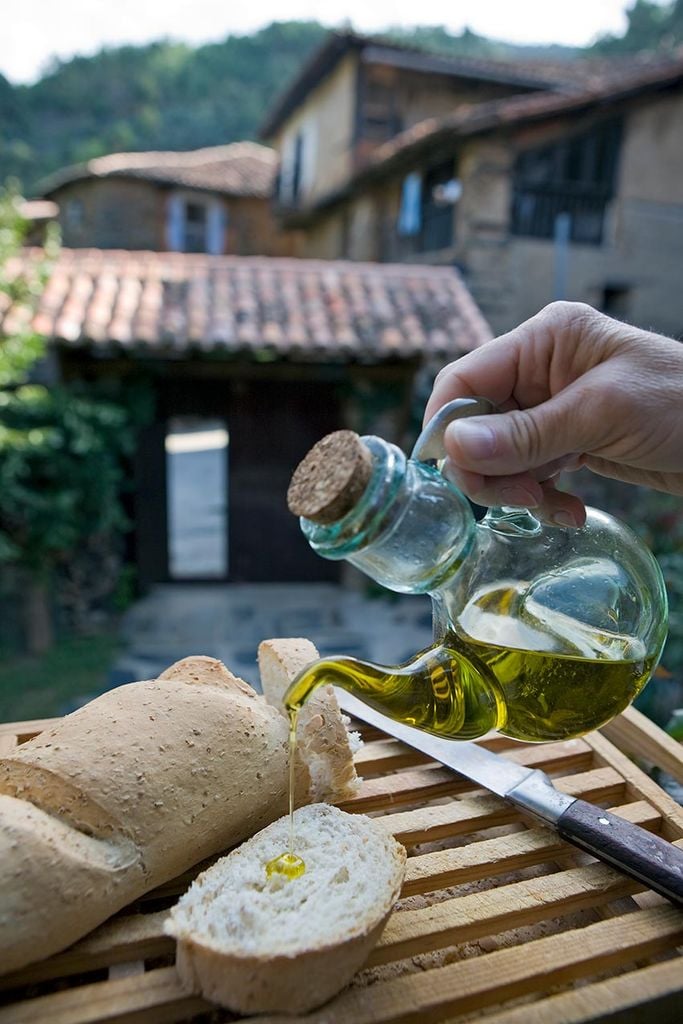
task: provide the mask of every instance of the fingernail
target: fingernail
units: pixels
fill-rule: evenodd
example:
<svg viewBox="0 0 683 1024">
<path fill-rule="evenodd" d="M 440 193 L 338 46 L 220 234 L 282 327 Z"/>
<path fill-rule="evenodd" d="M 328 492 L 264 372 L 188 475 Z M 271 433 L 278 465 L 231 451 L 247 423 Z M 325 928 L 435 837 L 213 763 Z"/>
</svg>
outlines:
<svg viewBox="0 0 683 1024">
<path fill-rule="evenodd" d="M 456 441 L 464 453 L 472 459 L 484 459 L 492 457 L 495 453 L 496 445 L 496 437 L 491 428 L 482 423 L 477 423 L 458 421 L 449 425 L 447 430 Z"/>
<path fill-rule="evenodd" d="M 551 515 L 551 520 L 555 525 L 576 528 L 579 526 L 578 520 L 576 518 L 572 513 L 566 510 L 558 510 Z"/>
<path fill-rule="evenodd" d="M 527 508 L 538 506 L 538 501 L 535 495 L 531 491 L 520 485 L 515 485 L 502 488 L 500 493 L 502 499 L 502 504 L 507 506 Z"/>
</svg>

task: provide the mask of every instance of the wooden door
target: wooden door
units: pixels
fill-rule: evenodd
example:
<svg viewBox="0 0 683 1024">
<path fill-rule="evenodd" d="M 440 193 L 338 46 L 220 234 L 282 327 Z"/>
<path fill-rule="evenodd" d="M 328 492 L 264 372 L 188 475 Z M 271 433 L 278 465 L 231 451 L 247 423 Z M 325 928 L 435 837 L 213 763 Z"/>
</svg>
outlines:
<svg viewBox="0 0 683 1024">
<path fill-rule="evenodd" d="M 254 381 L 241 383 L 233 389 L 228 420 L 230 433 L 228 525 L 229 537 L 229 579 L 237 581 L 323 581 L 339 579 L 339 563 L 325 560 L 314 554 L 303 537 L 297 520 L 286 508 L 286 492 L 293 470 L 312 445 L 325 434 L 342 426 L 337 391 L 334 385 L 315 381 Z"/>
</svg>

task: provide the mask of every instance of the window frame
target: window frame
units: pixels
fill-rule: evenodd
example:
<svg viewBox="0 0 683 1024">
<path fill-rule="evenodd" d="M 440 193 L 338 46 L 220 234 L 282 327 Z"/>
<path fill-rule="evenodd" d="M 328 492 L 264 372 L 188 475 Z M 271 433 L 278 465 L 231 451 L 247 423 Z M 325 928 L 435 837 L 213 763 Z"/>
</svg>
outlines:
<svg viewBox="0 0 683 1024">
<path fill-rule="evenodd" d="M 512 173 L 512 190 L 510 220 L 511 236 L 550 240 L 554 238 L 558 215 L 567 214 L 570 218 L 570 242 L 577 244 L 601 245 L 603 241 L 607 206 L 616 193 L 619 162 L 623 135 L 623 121 L 619 118 L 610 118 L 582 130 L 547 143 L 523 150 L 517 154 Z"/>
<path fill-rule="evenodd" d="M 204 253 L 214 255 L 223 255 L 227 250 L 227 232 L 229 220 L 229 212 L 223 197 L 189 190 L 176 189 L 171 192 L 167 199 L 165 225 L 167 250 L 188 253 Z M 202 248 L 188 246 L 188 210 L 191 207 L 204 209 L 203 235 L 204 239 Z"/>
</svg>

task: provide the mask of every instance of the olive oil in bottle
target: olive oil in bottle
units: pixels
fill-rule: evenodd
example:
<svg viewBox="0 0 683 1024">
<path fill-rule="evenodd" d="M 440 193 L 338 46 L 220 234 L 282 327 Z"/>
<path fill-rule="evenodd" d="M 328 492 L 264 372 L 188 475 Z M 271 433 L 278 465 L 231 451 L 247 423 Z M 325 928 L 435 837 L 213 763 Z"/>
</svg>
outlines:
<svg viewBox="0 0 683 1024">
<path fill-rule="evenodd" d="M 292 879 L 301 876 L 306 870 L 304 860 L 295 853 L 294 805 L 295 799 L 295 768 L 296 746 L 296 731 L 298 715 L 298 709 L 288 710 L 289 724 L 289 849 L 266 864 L 266 874 L 269 878 L 277 875 Z"/>
<path fill-rule="evenodd" d="M 522 584 L 497 586 L 473 596 L 441 641 L 404 665 L 389 668 L 348 658 L 323 659 L 302 672 L 285 695 L 286 707 L 298 710 L 316 688 L 328 682 L 341 687 L 389 717 L 443 737 L 471 740 L 493 730 L 522 741 L 541 742 L 578 736 L 601 726 L 629 705 L 648 680 L 654 665 L 654 657 L 646 657 L 643 644 L 636 638 L 596 629 L 561 612 L 535 604 Z"/>
</svg>

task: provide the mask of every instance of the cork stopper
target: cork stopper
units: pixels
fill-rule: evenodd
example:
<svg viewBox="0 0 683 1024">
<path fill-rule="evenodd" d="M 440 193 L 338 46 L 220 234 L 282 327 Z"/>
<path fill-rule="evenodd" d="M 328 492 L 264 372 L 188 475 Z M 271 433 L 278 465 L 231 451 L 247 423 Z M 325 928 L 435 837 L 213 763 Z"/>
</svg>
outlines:
<svg viewBox="0 0 683 1024">
<path fill-rule="evenodd" d="M 323 525 L 327 525 L 340 519 L 352 509 L 364 492 L 372 472 L 372 455 L 357 434 L 349 430 L 340 430 L 326 436 L 311 449 L 296 469 L 292 477 L 287 495 L 288 507 L 292 513 Z"/>
</svg>

